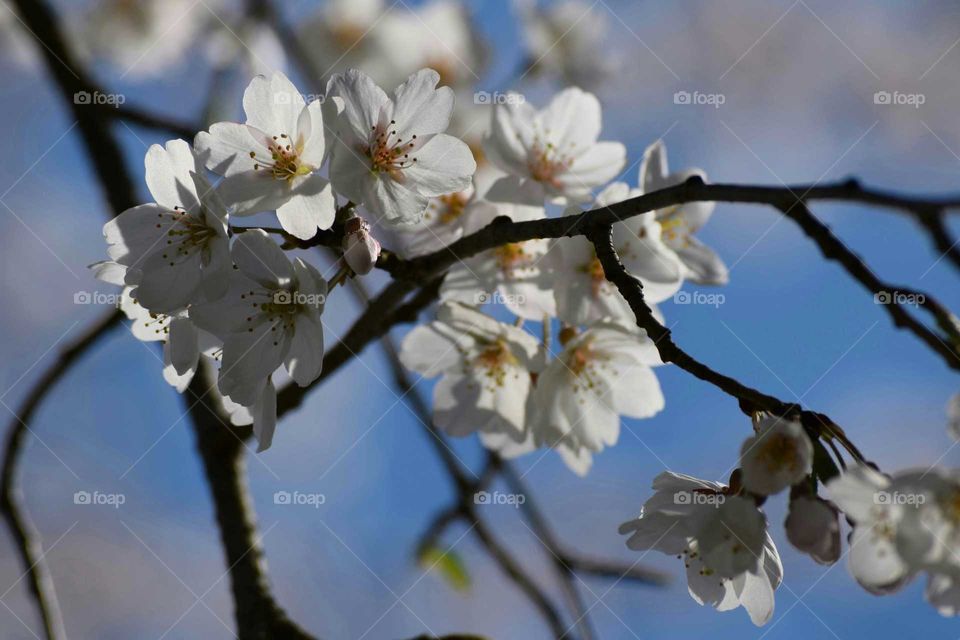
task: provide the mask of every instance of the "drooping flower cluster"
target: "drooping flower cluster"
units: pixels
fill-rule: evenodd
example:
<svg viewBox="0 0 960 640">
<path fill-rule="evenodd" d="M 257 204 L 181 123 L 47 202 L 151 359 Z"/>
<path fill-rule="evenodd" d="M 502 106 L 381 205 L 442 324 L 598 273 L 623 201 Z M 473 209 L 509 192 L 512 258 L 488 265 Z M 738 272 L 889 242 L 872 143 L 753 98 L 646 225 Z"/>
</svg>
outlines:
<svg viewBox="0 0 960 640">
<path fill-rule="evenodd" d="M 429 377 L 446 372 L 433 393 L 436 425 L 455 436 L 478 432 L 484 445 L 510 458 L 544 447 L 555 449 L 575 473 L 587 474 L 594 454 L 618 442 L 621 417 L 650 418 L 664 409 L 664 399 L 652 367 L 662 364 L 656 347 L 641 329 L 627 303 L 606 277 L 591 243 L 582 236 L 557 240 L 537 239 L 504 244 L 459 261 L 446 274 L 439 293 L 446 305 L 431 329 L 419 328 L 408 334 L 400 357 L 408 367 Z M 460 193 L 428 200 L 424 219 L 398 233 L 397 242 L 405 256 L 448 250 L 456 254 L 454 241 L 504 217 L 516 222 L 541 220 L 553 214 L 552 204 L 568 204 L 567 214 L 579 213 L 578 204 L 600 209 L 643 193 L 622 182 L 607 183 L 624 168 L 626 151 L 620 143 L 599 141 L 602 122 L 599 100 L 591 94 L 573 87 L 560 93 L 540 112 L 520 99 L 493 105 L 484 151 L 493 164 L 478 171 L 473 184 Z M 681 210 L 643 213 L 615 226 L 615 245 L 628 270 L 643 281 L 645 300 L 658 304 L 673 295 L 692 272 L 678 252 L 664 240 L 661 219 L 686 215 Z M 535 338 L 522 325 L 529 320 L 543 327 L 538 356 L 517 359 L 507 347 L 465 355 L 437 369 L 423 358 L 446 347 L 479 340 L 478 335 L 501 332 L 528 343 Z M 491 302 L 517 318 L 515 327 L 483 315 Z M 491 365 L 499 372 L 508 361 L 512 375 L 489 376 Z M 639 183 L 653 170 L 649 160 L 642 164 Z M 646 156 L 663 158 L 660 142 Z M 486 387 L 474 381 L 477 376 L 487 379 Z M 657 160 L 657 170 L 665 169 L 665 161 Z"/>
<path fill-rule="evenodd" d="M 322 314 L 329 289 L 346 275 L 364 275 L 374 267 L 381 248 L 368 222 L 354 213 L 359 204 L 375 216 L 390 210 L 385 222 L 409 223 L 419 219 L 429 197 L 451 197 L 469 185 L 475 167 L 467 145 L 443 134 L 454 102 L 448 91 L 436 90 L 437 73 L 424 69 L 396 89 L 392 99 L 358 71 L 330 80 L 336 108 L 324 112 L 321 99 L 308 102 L 282 73 L 255 77 L 242 96 L 246 123 L 221 122 L 198 134 L 193 147 L 182 139 L 151 147 L 146 156 L 146 181 L 154 201 L 125 211 L 103 227 L 110 260 L 94 265 L 98 278 L 124 287 L 122 309 L 131 321 L 135 337 L 164 343 L 165 379 L 182 393 L 199 367 L 201 355 L 220 362 L 217 388 L 239 424 L 253 422 L 260 450 L 270 447 L 276 423 L 276 390 L 272 376 L 281 368 L 299 386 L 311 385 L 321 374 L 324 351 Z M 285 234 L 309 242 L 319 231 L 330 229 L 339 216 L 343 229 L 341 270 L 329 283 L 316 267 L 298 257 L 291 260 L 263 228 L 230 226 L 234 218 L 274 211 Z M 410 137 L 419 139 L 408 151 L 417 158 L 386 168 L 385 154 L 400 155 L 384 148 L 363 147 L 351 127 L 368 115 L 381 141 Z M 333 155 L 328 178 L 320 174 L 327 161 L 327 129 L 343 134 Z M 338 211 L 335 191 L 354 199 Z M 213 185 L 208 173 L 222 177 Z"/>
</svg>

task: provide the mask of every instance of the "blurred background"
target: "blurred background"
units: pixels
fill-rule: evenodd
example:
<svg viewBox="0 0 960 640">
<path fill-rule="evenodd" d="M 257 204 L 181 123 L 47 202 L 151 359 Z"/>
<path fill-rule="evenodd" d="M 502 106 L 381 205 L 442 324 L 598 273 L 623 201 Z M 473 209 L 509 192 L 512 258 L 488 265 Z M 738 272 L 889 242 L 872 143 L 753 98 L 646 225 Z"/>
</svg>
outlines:
<svg viewBox="0 0 960 640">
<path fill-rule="evenodd" d="M 514 89 L 540 107 L 561 87 L 578 83 L 597 93 L 604 108 L 603 139 L 623 141 L 630 157 L 622 178 L 633 185 L 645 146 L 663 137 L 674 169 L 701 166 L 713 181 L 782 185 L 858 176 L 864 183 L 905 192 L 957 193 L 960 174 L 960 5 L 954 2 L 698 1 L 603 0 L 530 6 L 499 0 L 456 2 L 275 2 L 320 75 L 358 65 L 389 88 L 420 66 L 434 66 L 459 89 L 458 135 L 478 140 L 486 111 L 473 94 Z M 547 638 L 549 629 L 461 526 L 446 533 L 470 573 L 470 589 L 459 591 L 415 562 L 417 541 L 454 492 L 416 419 L 391 389 L 379 349 L 373 346 L 311 394 L 303 407 L 282 422 L 273 447 L 247 463 L 274 591 L 292 618 L 322 638 L 396 638 L 467 631 L 495 638 Z M 119 328 L 98 344 L 48 396 L 33 420 L 22 472 L 26 503 L 41 533 L 70 638 L 232 638 L 232 604 L 211 503 L 181 400 L 160 376 L 158 353 Z M 716 249 L 732 270 L 722 305 L 662 305 L 678 343 L 700 360 L 766 392 L 828 414 L 884 469 L 957 463 L 960 454 L 944 431 L 946 399 L 959 388 L 941 360 L 910 334 L 896 331 L 883 309 L 839 268 L 824 261 L 811 241 L 770 208 L 721 204 L 699 237 Z M 80 143 L 72 115 L 53 85 L 34 40 L 0 0 L 0 136 L 0 252 L 3 262 L 0 316 L 0 400 L 14 410 L 61 346 L 108 310 L 105 305 L 74 303 L 77 293 L 115 292 L 94 280 L 86 266 L 106 256 L 100 227 L 111 213 Z M 240 96 L 253 73 L 283 68 L 305 93 L 322 93 L 285 56 L 283 42 L 261 26 L 243 3 L 217 0 L 87 2 L 52 1 L 76 51 L 102 86 L 125 102 L 189 123 L 242 118 Z M 680 562 L 650 553 L 642 562 L 675 576 L 666 589 L 585 577 L 579 587 L 601 638 L 889 638 L 956 635 L 956 625 L 923 602 L 921 581 L 881 600 L 856 586 L 843 563 L 824 568 L 793 551 L 784 537 L 785 495 L 765 507 L 786 570 L 771 623 L 755 629 L 743 608 L 720 614 L 689 599 Z M 655 475 L 667 469 L 724 482 L 751 427 L 732 399 L 673 367 L 659 369 L 667 409 L 650 421 L 624 421 L 619 443 L 596 457 L 588 478 L 578 480 L 555 455 L 531 455 L 517 462 L 564 545 L 589 555 L 634 562 L 616 526 L 639 513 Z M 953 309 L 960 308 L 957 275 L 908 218 L 887 210 L 814 203 L 814 210 L 881 278 L 932 292 Z M 0 637 L 31 638 L 41 633 L 9 535 L 0 536 Z M 554 599 L 562 602 L 548 555 L 511 505 L 487 505 L 481 513 Z M 115 126 L 143 202 L 150 199 L 142 179 L 145 148 L 171 136 L 119 121 Z M 359 311 L 345 295 L 324 315 L 334 334 L 345 330 Z M 320 507 L 274 504 L 275 491 L 323 493 Z M 124 494 L 122 506 L 74 504 L 76 491 Z M 457 455 L 479 469 L 484 451 L 474 438 L 455 441 Z M 543 47 L 543 23 L 560 31 Z"/>
</svg>

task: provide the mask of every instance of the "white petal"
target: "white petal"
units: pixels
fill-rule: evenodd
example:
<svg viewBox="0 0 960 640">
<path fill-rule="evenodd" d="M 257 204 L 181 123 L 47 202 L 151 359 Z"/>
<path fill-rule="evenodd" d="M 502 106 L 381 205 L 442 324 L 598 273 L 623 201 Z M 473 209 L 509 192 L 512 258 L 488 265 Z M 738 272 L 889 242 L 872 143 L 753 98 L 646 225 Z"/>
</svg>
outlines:
<svg viewBox="0 0 960 640">
<path fill-rule="evenodd" d="M 293 268 L 283 251 L 269 236 L 264 230 L 254 229 L 239 234 L 233 245 L 232 256 L 234 261 L 242 273 L 252 280 L 268 288 L 276 288 L 288 286 L 293 278 Z"/>
<path fill-rule="evenodd" d="M 320 175 L 314 174 L 297 186 L 289 200 L 284 204 L 277 208 L 277 215 L 283 229 L 299 239 L 308 240 L 316 234 L 318 229 L 329 229 L 334 221 L 336 210 L 336 203 L 330 183 Z"/>
<path fill-rule="evenodd" d="M 453 90 L 449 87 L 436 88 L 441 76 L 432 69 L 422 69 L 411 75 L 393 92 L 394 104 L 390 119 L 395 120 L 400 138 L 405 139 L 413 134 L 422 135 L 441 133 L 447 129 L 454 104 Z"/>
<path fill-rule="evenodd" d="M 444 134 L 437 134 L 416 152 L 416 162 L 403 172 L 411 182 L 410 186 L 422 194 L 433 197 L 461 191 L 469 187 L 477 166 L 470 148 L 458 138 Z"/>
<path fill-rule="evenodd" d="M 249 128 L 245 125 L 229 122 L 221 122 L 211 125 L 209 132 L 198 132 L 194 142 L 198 156 L 209 170 L 219 175 L 230 176 L 240 172 L 252 171 L 255 163 L 248 154 L 253 150 L 260 156 L 269 156 L 267 149 L 251 135 Z"/>
<path fill-rule="evenodd" d="M 170 360 L 179 375 L 183 375 L 196 369 L 199 358 L 197 329 L 190 320 L 185 317 L 171 319 L 169 327 L 168 345 L 170 350 Z"/>
<path fill-rule="evenodd" d="M 199 199 L 190 173 L 197 170 L 195 159 L 188 143 L 182 140 L 171 140 L 163 147 L 155 144 L 149 148 L 145 158 L 145 178 L 149 189 L 157 203 L 171 210 L 179 206 L 193 213 L 200 212 Z"/>
<path fill-rule="evenodd" d="M 374 83 L 370 77 L 356 69 L 351 69 L 343 73 L 334 75 L 330 80 L 327 87 L 327 97 L 336 96 L 343 100 L 343 110 L 338 117 L 337 132 L 343 131 L 343 124 L 348 125 L 353 136 L 361 140 L 367 140 L 371 130 L 378 122 L 381 109 L 389 100 L 384 91 Z"/>
<path fill-rule="evenodd" d="M 273 135 L 286 134 L 290 136 L 295 135 L 297 120 L 305 102 L 300 92 L 284 74 L 278 71 L 272 74 L 270 78 L 263 76 L 255 76 L 244 92 L 243 104 L 248 124 Z"/>
<path fill-rule="evenodd" d="M 538 115 L 544 129 L 550 132 L 551 136 L 560 148 L 571 147 L 576 150 L 586 149 L 596 142 L 600 134 L 601 122 L 601 111 L 600 104 L 596 97 L 575 87 L 571 87 L 559 92 L 551 101 L 548 107 Z"/>
<path fill-rule="evenodd" d="M 452 330 L 447 324 L 433 322 L 429 324 L 417 326 L 406 335 L 401 345 L 399 357 L 405 367 L 422 375 L 427 378 L 432 378 L 442 372 L 451 371 L 460 366 L 461 358 L 461 351 L 473 342 L 466 337 Z"/>
</svg>

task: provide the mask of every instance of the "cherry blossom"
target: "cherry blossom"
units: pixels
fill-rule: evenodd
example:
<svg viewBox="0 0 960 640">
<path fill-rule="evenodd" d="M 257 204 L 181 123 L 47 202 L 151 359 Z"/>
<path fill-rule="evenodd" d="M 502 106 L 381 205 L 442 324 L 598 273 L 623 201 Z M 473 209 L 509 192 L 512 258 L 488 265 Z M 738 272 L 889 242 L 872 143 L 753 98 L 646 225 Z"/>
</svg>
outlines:
<svg viewBox="0 0 960 640">
<path fill-rule="evenodd" d="M 373 269 L 381 252 L 381 245 L 377 239 L 372 236 L 370 224 L 360 217 L 353 217 L 345 222 L 345 231 L 342 246 L 344 260 L 355 275 L 365 275 Z"/>
<path fill-rule="evenodd" d="M 565 83 L 580 86 L 594 86 L 609 78 L 615 69 L 610 52 L 604 50 L 602 44 L 608 37 L 608 27 L 605 12 L 594 9 L 597 5 L 579 0 L 564 0 L 538 7 L 536 0 L 518 0 L 514 2 L 522 22 L 527 53 L 534 72 L 557 76 Z"/>
<path fill-rule="evenodd" d="M 619 530 L 621 534 L 630 534 L 626 546 L 637 551 L 656 550 L 683 560 L 687 574 L 689 594 L 697 602 L 724 611 L 743 606 L 755 625 L 762 626 L 771 619 L 774 608 L 774 592 L 782 580 L 783 572 L 778 552 L 766 529 L 766 519 L 750 499 L 734 495 L 723 485 L 667 471 L 657 476 L 653 484 L 654 494 L 643 506 L 638 518 L 623 523 Z"/>
<path fill-rule="evenodd" d="M 505 436 L 516 442 L 522 441 L 528 419 L 532 374 L 538 373 L 543 364 L 539 344 L 533 336 L 520 328 L 501 323 L 469 307 L 456 303 L 446 303 L 440 307 L 436 321 L 414 328 L 403 341 L 400 358 L 406 367 L 429 378 L 442 375 L 434 389 L 434 423 L 453 436 L 464 436 L 477 431 Z"/>
<path fill-rule="evenodd" d="M 327 97 L 335 102 L 338 114 L 333 125 L 337 141 L 332 151 L 330 173 L 335 189 L 356 204 L 361 204 L 379 221 L 400 224 L 411 224 L 420 220 L 431 198 L 459 192 L 469 187 L 476 165 L 468 145 L 445 133 L 453 109 L 454 95 L 449 87 L 436 88 L 440 78 L 436 71 L 423 69 L 412 75 L 389 96 L 366 75 L 354 68 L 344 73 L 333 76 L 328 84 Z"/>
<path fill-rule="evenodd" d="M 502 102 L 494 105 L 490 132 L 484 143 L 485 152 L 492 162 L 510 175 L 497 182 L 487 197 L 491 200 L 541 206 L 546 200 L 560 204 L 590 201 L 592 190 L 608 182 L 620 172 L 626 161 L 626 149 L 620 142 L 598 142 L 601 126 L 601 106 L 594 95 L 573 86 L 558 93 L 546 108 L 538 112 L 518 94 L 508 94 Z"/>
<path fill-rule="evenodd" d="M 579 335 L 564 334 L 562 338 L 563 348 L 538 377 L 534 398 L 536 414 L 530 427 L 537 445 L 557 448 L 567 465 L 578 475 L 585 475 L 592 463 L 592 455 L 616 444 L 619 436 L 621 415 L 636 418 L 648 418 L 660 412 L 666 404 L 652 367 L 662 364 L 656 347 L 648 337 L 618 323 L 604 321 L 595 324 Z"/>
<path fill-rule="evenodd" d="M 757 433 L 742 444 L 740 462 L 743 474 L 743 484 L 748 491 L 761 495 L 771 495 L 797 483 L 811 472 L 813 457 L 813 446 L 800 423 L 790 419 L 772 416 L 761 419 L 756 428 Z"/>
<path fill-rule="evenodd" d="M 103 227 L 110 259 L 125 267 L 125 283 L 135 287 L 134 295 L 141 304 L 152 311 L 167 313 L 204 299 L 216 299 L 225 293 L 231 265 L 227 232 L 227 211 L 216 192 L 207 182 L 190 146 L 182 140 L 170 140 L 164 147 L 152 145 L 146 154 L 146 182 L 156 202 L 128 209 Z"/>
<path fill-rule="evenodd" d="M 323 330 L 321 316 L 327 293 L 327 284 L 316 269 L 297 257 L 291 262 L 264 231 L 245 231 L 236 239 L 231 254 L 238 269 L 233 271 L 229 291 L 223 299 L 190 307 L 189 316 L 199 326 L 211 332 L 223 341 L 222 362 L 218 380 L 220 391 L 241 406 L 258 408 L 262 416 L 259 443 L 261 452 L 269 446 L 276 415 L 269 412 L 276 402 L 271 374 L 283 364 L 297 385 L 306 386 L 320 376 L 323 356 Z"/>
<path fill-rule="evenodd" d="M 551 260 L 545 260 L 550 247 L 549 240 L 537 239 L 515 243 L 509 243 L 484 252 L 460 262 L 450 269 L 441 287 L 441 300 L 455 300 L 469 304 L 479 305 L 489 302 L 501 303 L 518 317 L 537 321 L 556 316 L 555 302 L 551 288 L 555 282 L 550 268 Z M 500 215 L 506 216 L 515 221 L 543 219 L 545 215 L 543 208 L 520 205 L 497 204 L 492 206 L 474 208 L 468 221 L 463 222 L 471 230 L 478 230 Z"/>
<path fill-rule="evenodd" d="M 592 243 L 583 237 L 556 239 L 551 252 L 553 258 L 551 263 L 556 271 L 553 281 L 558 316 L 567 323 L 586 324 L 609 316 L 632 323 L 635 317 L 627 302 L 612 283 L 608 281 Z M 632 275 L 640 279 L 643 285 L 644 298 L 647 303 L 658 303 L 672 296 L 682 286 L 684 269 L 677 255 L 662 242 L 660 225 L 649 211 L 613 226 L 614 243 L 621 260 Z M 624 183 L 616 182 L 604 189 L 596 198 L 592 208 L 602 208 L 625 200 L 640 194 Z"/>
<path fill-rule="evenodd" d="M 274 210 L 283 228 L 297 238 L 310 240 L 319 229 L 328 229 L 334 221 L 335 201 L 328 181 L 317 173 L 325 158 L 325 132 L 320 100 L 314 100 L 307 105 L 301 94 L 284 74 L 277 72 L 268 77 L 256 76 L 244 92 L 243 103 L 247 124 L 220 121 L 196 136 L 195 145 L 209 170 L 226 177 L 219 186 L 222 196 L 228 205 L 235 206 L 234 215 L 242 216 Z"/>
<path fill-rule="evenodd" d="M 715 207 L 714 202 L 689 202 L 655 212 L 662 227 L 662 239 L 681 259 L 685 267 L 685 278 L 697 283 L 709 285 L 725 285 L 729 279 L 727 268 L 713 250 L 693 236 L 708 221 Z M 643 193 L 648 193 L 681 183 L 696 175 L 706 182 L 706 175 L 702 170 L 694 168 L 674 173 L 668 173 L 666 146 L 659 140 L 646 149 L 640 168 L 640 184 Z"/>
</svg>

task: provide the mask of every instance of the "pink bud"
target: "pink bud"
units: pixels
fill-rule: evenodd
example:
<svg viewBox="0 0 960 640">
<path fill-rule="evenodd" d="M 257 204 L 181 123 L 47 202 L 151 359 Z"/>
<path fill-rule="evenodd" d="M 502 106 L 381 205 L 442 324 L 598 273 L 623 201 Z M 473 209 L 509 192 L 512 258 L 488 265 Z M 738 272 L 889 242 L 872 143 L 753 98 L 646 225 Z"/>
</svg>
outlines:
<svg viewBox="0 0 960 640">
<path fill-rule="evenodd" d="M 370 272 L 374 267 L 381 251 L 381 245 L 370 233 L 371 226 L 363 218 L 355 217 L 345 221 L 345 233 L 342 243 L 343 256 L 346 263 L 356 275 L 364 275 Z"/>
</svg>

